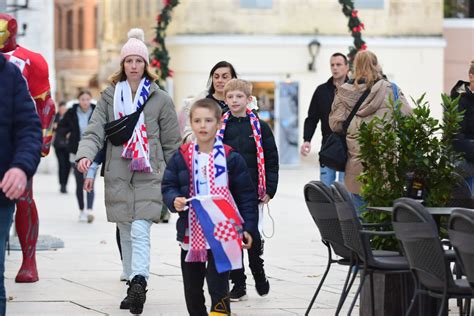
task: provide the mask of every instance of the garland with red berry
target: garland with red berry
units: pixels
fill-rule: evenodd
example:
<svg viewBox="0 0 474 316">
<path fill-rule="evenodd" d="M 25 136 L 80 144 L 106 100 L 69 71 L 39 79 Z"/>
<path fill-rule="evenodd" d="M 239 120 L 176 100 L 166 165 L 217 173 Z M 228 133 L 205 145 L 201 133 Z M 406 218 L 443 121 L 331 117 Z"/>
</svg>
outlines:
<svg viewBox="0 0 474 316">
<path fill-rule="evenodd" d="M 157 84 L 162 88 L 165 86 L 166 78 L 173 76 L 173 71 L 168 67 L 170 58 L 165 43 L 166 31 L 167 27 L 171 20 L 171 13 L 174 7 L 175 7 L 179 4 L 179 0 L 163 0 L 164 7 L 160 14 L 158 14 L 156 18 L 157 26 L 155 27 L 156 33 L 154 40 L 155 47 L 152 53 L 151 65 L 155 70 L 159 77 L 157 80 Z"/>
<path fill-rule="evenodd" d="M 358 17 L 358 11 L 354 9 L 354 4 L 352 0 L 339 0 L 339 3 L 343 6 L 342 11 L 345 16 L 349 18 L 348 27 L 354 40 L 354 46 L 350 46 L 349 49 L 348 57 L 350 65 L 352 66 L 352 63 L 356 54 L 359 50 L 365 50 L 367 47 L 366 42 L 362 38 L 361 30 L 365 29 L 363 24 Z"/>
</svg>

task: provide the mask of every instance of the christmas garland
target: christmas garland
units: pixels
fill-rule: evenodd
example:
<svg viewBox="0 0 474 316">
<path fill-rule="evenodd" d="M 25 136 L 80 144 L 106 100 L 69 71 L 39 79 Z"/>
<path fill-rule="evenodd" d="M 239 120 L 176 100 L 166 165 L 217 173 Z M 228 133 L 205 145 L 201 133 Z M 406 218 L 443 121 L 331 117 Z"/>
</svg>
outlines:
<svg viewBox="0 0 474 316">
<path fill-rule="evenodd" d="M 366 28 L 364 28 L 364 24 L 359 20 L 358 15 L 358 11 L 354 9 L 354 4 L 352 0 L 339 0 L 339 3 L 343 6 L 342 11 L 345 16 L 349 18 L 348 26 L 354 40 L 354 46 L 350 46 L 349 49 L 348 57 L 350 65 L 352 66 L 352 63 L 356 54 L 359 50 L 364 50 L 368 47 L 362 37 L 361 31 Z"/>
<path fill-rule="evenodd" d="M 151 65 L 155 70 L 159 77 L 157 80 L 158 85 L 163 88 L 167 77 L 173 77 L 173 71 L 168 67 L 170 58 L 165 43 L 166 29 L 171 20 L 171 13 L 174 7 L 179 4 L 179 0 L 163 0 L 164 7 L 160 14 L 158 14 L 156 18 L 157 26 L 155 27 L 156 35 L 153 41 L 155 45 L 152 55 Z"/>
</svg>

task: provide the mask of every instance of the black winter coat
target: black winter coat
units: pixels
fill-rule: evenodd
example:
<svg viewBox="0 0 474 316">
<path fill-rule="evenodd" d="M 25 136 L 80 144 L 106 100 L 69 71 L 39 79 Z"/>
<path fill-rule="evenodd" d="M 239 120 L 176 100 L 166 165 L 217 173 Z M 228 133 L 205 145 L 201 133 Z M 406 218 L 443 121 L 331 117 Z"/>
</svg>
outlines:
<svg viewBox="0 0 474 316">
<path fill-rule="evenodd" d="M 35 104 L 29 93 L 26 81 L 23 77 L 19 68 L 12 63 L 6 61 L 6 58 L 0 53 L 0 148 L 0 180 L 4 178 L 5 173 L 12 167 L 16 167 L 24 171 L 28 178 L 32 177 L 35 172 L 40 161 L 42 141 L 42 133 L 40 121 L 35 108 Z M 0 189 L 0 205 L 7 205 L 14 202 L 5 197 L 4 193 Z"/>
<path fill-rule="evenodd" d="M 333 82 L 333 77 L 330 77 L 327 82 L 318 86 L 315 91 L 312 97 L 308 111 L 308 115 L 304 123 L 304 132 L 303 137 L 304 141 L 312 142 L 311 141 L 319 121 L 321 121 L 322 143 L 323 145 L 327 138 L 332 132 L 329 126 L 329 116 L 335 95 L 336 87 Z"/>
<path fill-rule="evenodd" d="M 236 150 L 244 158 L 252 179 L 252 182 L 257 190 L 258 183 L 257 152 L 249 116 L 238 118 L 230 114 L 225 131 L 223 142 Z M 265 163 L 267 193 L 272 199 L 276 193 L 278 184 L 279 162 L 278 152 L 274 137 L 270 127 L 266 122 L 259 120 L 261 128 Z"/>
<path fill-rule="evenodd" d="M 257 209 L 258 205 L 255 189 L 251 184 L 251 179 L 249 174 L 245 167 L 245 163 L 241 156 L 226 145 L 226 157 L 228 172 L 229 188 L 241 215 L 244 220 L 243 230 L 249 232 L 253 237 L 258 231 L 257 227 L 258 217 Z M 168 163 L 164 173 L 161 187 L 162 191 L 163 201 L 171 212 L 177 212 L 174 206 L 174 201 L 176 197 L 184 197 L 189 198 L 189 185 L 190 181 L 187 161 L 188 149 L 190 142 L 181 146 Z M 184 241 L 185 231 L 188 226 L 188 211 L 178 212 L 179 218 L 176 225 L 177 229 L 177 241 Z"/>
<path fill-rule="evenodd" d="M 74 104 L 73 107 L 66 112 L 63 118 L 59 123 L 58 129 L 57 133 L 62 137 L 66 137 L 69 132 L 68 145 L 68 152 L 75 154 L 77 153 L 79 143 L 81 139 L 79 124 L 78 120 L 77 111 L 79 104 Z M 95 110 L 95 105 L 91 104 L 92 109 Z M 92 110 L 89 121 L 91 117 L 93 112 Z"/>
<path fill-rule="evenodd" d="M 461 125 L 460 133 L 464 134 L 465 138 L 474 139 L 474 96 L 473 92 L 469 88 L 469 82 L 465 82 L 460 80 L 453 88 L 451 91 L 451 97 L 455 98 L 461 95 L 459 102 L 459 111 L 465 110 L 464 117 L 463 121 L 459 124 Z"/>
</svg>

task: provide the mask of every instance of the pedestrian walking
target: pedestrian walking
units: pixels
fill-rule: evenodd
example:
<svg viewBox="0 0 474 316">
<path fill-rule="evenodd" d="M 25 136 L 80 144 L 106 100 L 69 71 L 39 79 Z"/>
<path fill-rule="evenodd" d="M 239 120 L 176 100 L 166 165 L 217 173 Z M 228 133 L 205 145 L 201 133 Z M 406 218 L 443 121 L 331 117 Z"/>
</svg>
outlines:
<svg viewBox="0 0 474 316">
<path fill-rule="evenodd" d="M 67 111 L 66 102 L 62 101 L 58 105 L 58 110 L 55 116 L 53 126 L 53 130 L 54 136 L 53 145 L 57 159 L 58 163 L 58 172 L 60 188 L 60 193 L 67 193 L 67 185 L 70 172 L 71 164 L 69 160 L 68 141 L 67 135 L 65 136 L 56 132 L 59 126 L 59 122 L 63 119 L 65 114 Z"/>
<path fill-rule="evenodd" d="M 6 297 L 4 281 L 5 261 L 5 247 L 8 237 L 15 207 L 15 202 L 24 192 L 27 186 L 27 179 L 31 179 L 40 161 L 42 144 L 41 124 L 35 109 L 35 104 L 29 93 L 27 84 L 20 71 L 14 64 L 7 62 L 5 57 L 0 53 L 0 96 L 0 142 L 3 146 L 0 146 L 0 316 L 6 315 Z"/>
<path fill-rule="evenodd" d="M 363 101 L 349 125 L 347 131 L 346 138 L 348 157 L 345 169 L 344 183 L 347 189 L 351 194 L 355 206 L 360 214 L 365 208 L 366 203 L 360 195 L 361 189 L 361 184 L 357 179 L 363 170 L 362 164 L 358 156 L 360 150 L 360 146 L 357 140 L 359 132 L 359 126 L 364 122 L 369 122 L 375 117 L 382 117 L 385 115 L 391 116 L 391 111 L 389 99 L 395 100 L 394 90 L 391 82 L 383 79 L 381 69 L 376 55 L 372 52 L 367 50 L 357 52 L 354 61 L 354 74 L 353 78 L 339 87 L 336 92 L 329 118 L 329 125 L 332 131 L 341 133 L 343 130 L 343 124 L 358 101 Z M 398 99 L 400 103 L 402 113 L 408 114 L 411 113 L 411 109 L 400 88 L 397 88 L 398 92 Z M 364 100 L 364 92 L 369 91 Z"/>
<path fill-rule="evenodd" d="M 203 290 L 204 279 L 206 279 L 211 301 L 211 315 L 230 315 L 229 286 L 229 268 L 221 270 L 222 261 L 241 265 L 239 231 L 243 231 L 243 247 L 247 249 L 251 247 L 253 238 L 257 233 L 256 192 L 243 158 L 228 146 L 223 144 L 221 140 L 216 134 L 220 126 L 221 110 L 216 101 L 206 98 L 195 102 L 190 111 L 191 126 L 197 140 L 182 145 L 177 153 L 172 158 L 165 171 L 162 188 L 164 201 L 170 210 L 179 214 L 177 225 L 177 238 L 181 246 L 181 267 L 183 279 L 186 305 L 190 315 L 207 315 Z M 235 218 L 240 214 L 244 221 L 243 227 L 239 226 L 239 220 L 227 221 L 214 222 L 215 218 L 206 222 L 202 217 L 198 219 L 197 210 L 191 205 L 186 210 L 187 199 L 218 195 L 226 199 L 233 208 L 227 212 L 228 217 Z M 220 225 L 225 223 L 230 224 L 225 226 L 227 234 L 217 241 L 213 234 Z M 227 243 L 229 237 L 232 243 L 236 237 L 239 242 L 237 248 L 226 252 L 232 245 Z M 209 221 L 213 222 L 217 225 L 214 229 Z M 211 231 L 207 236 L 203 233 Z"/>
<path fill-rule="evenodd" d="M 317 87 L 312 97 L 308 111 L 307 119 L 305 119 L 303 137 L 304 142 L 300 148 L 300 152 L 303 156 L 307 156 L 311 150 L 311 141 L 319 122 L 321 122 L 321 135 L 322 133 L 321 145 L 323 145 L 331 133 L 329 125 L 329 115 L 334 98 L 336 89 L 348 80 L 349 67 L 347 58 L 344 54 L 336 52 L 330 57 L 330 67 L 332 76 L 324 83 Z M 343 182 L 344 176 L 344 172 L 338 172 L 335 170 L 320 164 L 320 180 L 329 187 L 337 178 L 339 182 Z"/>
<path fill-rule="evenodd" d="M 253 210 L 260 217 L 259 221 L 263 221 L 263 208 L 276 194 L 278 182 L 279 164 L 278 151 L 272 131 L 268 124 L 260 119 L 247 107 L 252 100 L 252 86 L 249 82 L 239 79 L 232 79 L 225 84 L 224 91 L 225 100 L 230 110 L 222 116 L 222 126 L 218 134 L 223 139 L 223 143 L 232 147 L 244 158 L 247 168 L 251 176 L 253 186 L 257 189 L 255 194 L 261 204 Z M 253 245 L 248 251 L 249 266 L 253 276 L 257 293 L 261 296 L 267 295 L 270 289 L 270 285 L 265 273 L 263 256 L 264 248 L 264 241 L 257 231 L 253 236 Z M 230 293 L 230 301 L 241 301 L 247 299 L 245 270 L 243 265 L 242 269 L 234 270 L 229 275 L 234 285 Z"/>
<path fill-rule="evenodd" d="M 468 81 L 459 80 L 451 90 L 451 97 L 454 98 L 460 97 L 459 102 L 459 111 L 464 111 L 463 119 L 460 123 L 461 127 L 457 139 L 465 139 L 474 140 L 474 60 L 471 61 L 468 73 Z M 464 176 L 471 190 L 471 193 L 474 193 L 474 159 L 469 155 L 465 155 L 465 159 L 461 161 L 458 167 L 460 169 L 460 173 Z M 470 142 L 462 142 L 463 144 L 462 152 L 474 152 L 474 147 L 473 149 Z"/>
<path fill-rule="evenodd" d="M 95 156 L 103 147 L 107 139 L 104 168 L 105 202 L 108 221 L 118 223 L 122 253 L 129 277 L 127 295 L 120 304 L 120 309 L 129 309 L 132 314 L 141 314 L 146 300 L 146 290 L 150 266 L 150 229 L 153 222 L 159 222 L 162 207 L 161 186 L 162 177 L 166 164 L 179 146 L 180 138 L 176 112 L 171 98 L 154 83 L 156 76 L 149 67 L 149 55 L 144 40 L 144 32 L 140 29 L 131 29 L 128 34 L 129 39 L 121 49 L 119 70 L 110 77 L 111 85 L 104 90 L 82 139 L 77 154 L 78 168 L 79 172 L 87 172 Z M 134 115 L 136 121 L 127 120 L 124 133 L 118 134 L 127 139 L 122 143 L 111 142 L 111 134 L 106 135 L 104 126 L 108 123 L 117 121 L 125 116 L 129 117 Z"/>
<path fill-rule="evenodd" d="M 71 109 L 68 110 L 59 124 L 58 131 L 59 137 L 68 138 L 68 149 L 70 162 L 74 163 L 76 159 L 76 155 L 80 141 L 87 127 L 95 107 L 95 105 L 91 103 L 92 95 L 88 90 L 81 90 L 77 97 L 78 103 L 74 104 Z M 79 213 L 79 222 L 85 222 L 92 223 L 94 217 L 93 215 L 94 191 L 86 192 L 86 206 L 84 203 L 84 174 L 74 167 L 74 174 L 76 182 L 76 196 L 80 212 Z"/>
</svg>

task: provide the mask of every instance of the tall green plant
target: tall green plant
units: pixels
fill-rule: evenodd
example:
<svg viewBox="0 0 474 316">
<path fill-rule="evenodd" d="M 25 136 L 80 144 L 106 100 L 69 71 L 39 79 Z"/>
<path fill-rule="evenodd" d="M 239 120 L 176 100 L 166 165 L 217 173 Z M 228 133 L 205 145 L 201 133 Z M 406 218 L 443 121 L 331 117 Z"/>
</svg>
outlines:
<svg viewBox="0 0 474 316">
<path fill-rule="evenodd" d="M 361 124 L 358 139 L 360 146 L 360 158 L 363 168 L 363 173 L 357 178 L 362 184 L 361 196 L 367 201 L 369 206 L 391 206 L 394 200 L 406 195 L 407 175 L 411 174 L 422 180 L 425 189 L 424 202 L 425 206 L 444 206 L 449 199 L 451 191 L 456 180 L 453 174 L 455 170 L 455 163 L 460 159 L 460 155 L 452 149 L 452 141 L 459 128 L 464 114 L 458 110 L 458 99 L 453 100 L 446 95 L 442 95 L 444 113 L 442 122 L 431 117 L 430 107 L 423 94 L 419 99 L 413 101 L 415 105 L 412 115 L 404 115 L 401 110 L 401 102 L 389 100 L 391 113 L 382 117 L 376 117 L 368 123 Z M 389 220 L 390 215 L 386 213 L 370 212 L 365 212 L 362 217 L 369 222 L 385 222 Z M 378 248 L 389 249 L 397 244 L 392 240 L 376 239 L 375 243 Z"/>
</svg>

